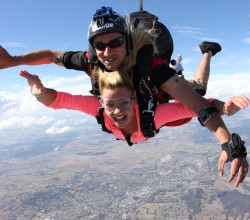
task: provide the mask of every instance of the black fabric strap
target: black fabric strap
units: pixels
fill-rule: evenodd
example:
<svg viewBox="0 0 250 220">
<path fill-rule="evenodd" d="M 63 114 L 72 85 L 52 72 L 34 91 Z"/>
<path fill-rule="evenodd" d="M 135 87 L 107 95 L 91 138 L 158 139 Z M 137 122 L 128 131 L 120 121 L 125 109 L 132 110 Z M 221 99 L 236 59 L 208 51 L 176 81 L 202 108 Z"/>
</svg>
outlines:
<svg viewBox="0 0 250 220">
<path fill-rule="evenodd" d="M 216 108 L 212 107 L 207 107 L 206 109 L 208 113 L 209 114 L 213 114 L 211 113 L 217 112 Z M 198 116 L 198 120 L 203 127 L 205 127 L 205 126 L 199 117 Z"/>
<path fill-rule="evenodd" d="M 141 120 L 141 129 L 145 137 L 154 137 L 156 133 L 156 131 L 154 123 L 154 112 L 152 111 L 143 111 L 145 112 L 141 113 L 141 118 L 140 116 Z"/>
<path fill-rule="evenodd" d="M 129 146 L 131 146 L 135 143 L 133 143 L 127 138 L 126 137 L 126 141 Z M 116 138 L 116 140 L 122 140 L 117 138 Z"/>
<path fill-rule="evenodd" d="M 206 108 L 209 114 L 213 114 L 211 113 L 217 112 L 216 108 L 214 107 L 208 107 Z"/>
<path fill-rule="evenodd" d="M 144 45 L 137 53 L 137 69 L 136 74 L 139 76 L 138 81 L 139 87 L 136 87 L 137 98 L 139 107 L 140 115 L 140 124 L 142 132 L 145 137 L 154 137 L 156 133 L 156 131 L 154 123 L 154 113 L 157 103 L 156 97 L 154 97 L 156 92 L 157 91 L 152 91 L 154 90 L 154 86 L 149 76 L 149 72 L 151 64 L 153 57 L 153 51 L 154 49 L 152 45 Z"/>
<path fill-rule="evenodd" d="M 245 143 L 238 134 L 234 133 L 232 133 L 230 139 L 230 141 L 225 143 L 220 146 L 222 146 L 222 150 L 226 151 L 228 158 L 229 161 L 233 161 L 234 159 L 239 157 L 242 156 L 246 157 L 247 156 L 247 152 L 245 147 L 244 145 Z"/>
<path fill-rule="evenodd" d="M 153 59 L 153 50 L 154 50 L 152 45 L 145 45 L 137 52 L 136 63 L 138 65 L 139 69 L 140 76 L 144 78 L 147 78 L 152 59 Z"/>
<path fill-rule="evenodd" d="M 108 130 L 105 125 L 105 122 L 103 114 L 104 110 L 104 108 L 100 107 L 98 109 L 99 115 L 96 116 L 96 117 L 98 124 L 100 124 L 102 128 L 102 131 L 106 132 L 111 134 L 113 132 L 109 130 Z"/>
</svg>

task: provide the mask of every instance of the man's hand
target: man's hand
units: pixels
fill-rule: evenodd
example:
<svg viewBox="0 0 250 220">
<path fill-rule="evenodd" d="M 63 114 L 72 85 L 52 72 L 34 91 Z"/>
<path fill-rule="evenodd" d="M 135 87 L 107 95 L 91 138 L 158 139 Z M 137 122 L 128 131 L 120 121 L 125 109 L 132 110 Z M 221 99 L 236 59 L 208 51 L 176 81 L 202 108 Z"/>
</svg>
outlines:
<svg viewBox="0 0 250 220">
<path fill-rule="evenodd" d="M 0 69 L 8 68 L 9 67 L 13 66 L 13 62 L 14 60 L 12 56 L 0 45 Z"/>
<path fill-rule="evenodd" d="M 21 65 L 36 65 L 49 64 L 54 63 L 60 66 L 65 66 L 62 62 L 62 58 L 65 52 L 63 51 L 56 51 L 47 49 L 41 50 L 35 50 L 24 54 L 12 56 L 0 45 L 0 69 L 4 69 L 6 68 L 13 67 Z M 82 51 L 78 53 L 82 54 Z"/>
<path fill-rule="evenodd" d="M 237 176 L 236 182 L 234 183 L 235 187 L 238 187 L 239 184 L 243 182 L 248 172 L 249 166 L 247 159 L 243 156 L 236 158 L 231 162 L 231 172 L 229 177 L 227 181 L 229 183 Z M 223 176 L 224 170 L 224 165 L 229 161 L 228 158 L 226 151 L 223 150 L 219 159 L 218 167 L 219 175 L 222 176 Z"/>
</svg>

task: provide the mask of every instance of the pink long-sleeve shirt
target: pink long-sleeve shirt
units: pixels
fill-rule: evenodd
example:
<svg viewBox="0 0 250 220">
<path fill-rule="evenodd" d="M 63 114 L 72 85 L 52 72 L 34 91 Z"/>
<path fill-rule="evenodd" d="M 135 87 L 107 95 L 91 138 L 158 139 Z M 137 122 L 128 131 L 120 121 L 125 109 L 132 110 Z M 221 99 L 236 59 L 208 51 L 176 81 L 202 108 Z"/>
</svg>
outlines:
<svg viewBox="0 0 250 220">
<path fill-rule="evenodd" d="M 101 106 L 97 97 L 93 96 L 73 95 L 67 93 L 61 92 L 57 92 L 57 96 L 52 104 L 45 106 L 55 109 L 62 109 L 77 110 L 92 116 L 95 117 L 99 114 L 97 108 Z M 168 122 L 174 121 L 185 118 L 192 117 L 197 117 L 197 115 L 189 109 L 180 103 L 165 103 L 157 106 L 155 112 L 154 121 L 157 130 L 162 126 Z M 140 127 L 140 123 L 139 108 L 137 103 L 135 101 L 134 106 L 137 120 L 138 130 L 131 135 L 130 140 L 133 143 L 144 141 L 148 139 L 143 134 Z M 121 130 L 115 126 L 112 120 L 108 117 L 104 111 L 105 126 L 108 130 L 112 131 L 112 133 L 117 139 L 126 140 Z"/>
</svg>

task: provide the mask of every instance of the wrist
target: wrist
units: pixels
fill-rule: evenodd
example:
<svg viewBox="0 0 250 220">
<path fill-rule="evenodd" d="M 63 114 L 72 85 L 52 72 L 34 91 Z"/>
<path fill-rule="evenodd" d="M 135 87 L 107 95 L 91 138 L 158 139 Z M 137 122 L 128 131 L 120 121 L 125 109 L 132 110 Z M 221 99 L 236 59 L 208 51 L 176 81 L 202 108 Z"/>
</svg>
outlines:
<svg viewBox="0 0 250 220">
<path fill-rule="evenodd" d="M 39 93 L 37 92 L 35 92 L 31 90 L 31 94 L 35 97 L 37 98 L 42 97 L 45 93 L 46 88 L 44 87 L 43 87 L 39 89 Z"/>
<path fill-rule="evenodd" d="M 227 153 L 228 159 L 229 161 L 233 161 L 236 158 L 241 157 L 245 157 L 247 156 L 247 152 L 245 147 L 244 145 L 245 143 L 238 134 L 234 133 L 232 133 L 230 137 L 230 140 L 221 145 L 222 149 L 223 150 Z"/>
<path fill-rule="evenodd" d="M 222 107 L 222 111 L 223 115 L 225 115 L 229 116 L 229 113 L 227 111 L 225 107 L 225 102 Z"/>
</svg>

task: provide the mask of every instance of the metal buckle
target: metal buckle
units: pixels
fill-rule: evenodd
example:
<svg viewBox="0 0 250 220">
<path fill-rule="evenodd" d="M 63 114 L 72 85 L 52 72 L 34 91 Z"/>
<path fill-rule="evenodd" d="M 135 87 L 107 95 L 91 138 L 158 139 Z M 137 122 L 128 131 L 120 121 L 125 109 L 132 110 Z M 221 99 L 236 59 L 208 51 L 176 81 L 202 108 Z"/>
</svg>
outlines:
<svg viewBox="0 0 250 220">
<path fill-rule="evenodd" d="M 143 110 L 142 114 L 143 112 L 143 114 L 146 113 L 151 113 L 152 116 L 154 116 L 154 111 L 148 110 Z"/>
</svg>

